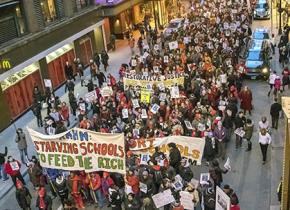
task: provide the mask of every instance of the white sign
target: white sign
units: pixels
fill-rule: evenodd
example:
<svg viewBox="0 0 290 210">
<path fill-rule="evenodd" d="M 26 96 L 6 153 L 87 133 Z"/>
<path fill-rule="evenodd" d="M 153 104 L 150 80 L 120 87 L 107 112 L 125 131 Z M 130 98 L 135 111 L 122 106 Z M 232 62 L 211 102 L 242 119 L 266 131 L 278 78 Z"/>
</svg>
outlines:
<svg viewBox="0 0 290 210">
<path fill-rule="evenodd" d="M 229 157 L 228 157 L 224 165 L 224 169 L 225 167 L 228 171 L 232 171 L 231 170 L 230 160 Z"/>
<path fill-rule="evenodd" d="M 182 190 L 183 186 L 182 181 L 178 180 L 177 180 L 173 183 L 173 187 L 174 187 L 176 191 Z"/>
<path fill-rule="evenodd" d="M 154 104 L 151 109 L 150 111 L 155 114 L 157 113 L 160 107 L 159 105 L 155 104 Z"/>
<path fill-rule="evenodd" d="M 166 93 L 160 93 L 159 99 L 161 100 L 159 101 L 165 101 L 166 99 Z"/>
<path fill-rule="evenodd" d="M 217 186 L 216 189 L 216 197 L 215 210 L 230 210 L 230 204 L 231 206 L 230 198 L 221 188 Z"/>
<path fill-rule="evenodd" d="M 172 50 L 173 50 L 178 48 L 178 42 L 176 41 L 172 41 L 174 42 L 169 42 L 169 49 Z"/>
<path fill-rule="evenodd" d="M 179 89 L 178 86 L 173 86 L 175 87 L 172 87 L 170 92 L 171 96 L 171 98 L 179 98 L 180 97 L 179 93 Z"/>
<path fill-rule="evenodd" d="M 44 79 L 44 83 L 45 87 L 53 88 L 52 87 L 52 81 L 49 79 Z"/>
<path fill-rule="evenodd" d="M 122 116 L 124 119 L 128 118 L 128 109 L 122 109 Z"/>
<path fill-rule="evenodd" d="M 154 50 L 157 51 L 159 50 L 159 45 L 155 44 L 154 46 Z"/>
<path fill-rule="evenodd" d="M 155 205 L 158 209 L 161 207 L 174 202 L 175 200 L 172 194 L 170 189 L 168 189 L 164 191 L 159 193 L 152 196 L 153 201 Z"/>
<path fill-rule="evenodd" d="M 234 132 L 235 134 L 243 138 L 244 134 L 245 136 L 245 131 L 243 129 L 239 128 L 237 128 Z"/>
<path fill-rule="evenodd" d="M 148 116 L 147 117 L 147 113 L 146 109 L 142 109 L 141 117 L 142 119 L 146 119 Z"/>
<path fill-rule="evenodd" d="M 134 99 L 132 100 L 133 108 L 139 108 L 140 107 L 138 99 Z"/>
<path fill-rule="evenodd" d="M 189 121 L 185 120 L 184 122 L 187 128 L 187 129 L 192 130 L 193 129 L 192 125 Z"/>
<path fill-rule="evenodd" d="M 136 59 L 132 59 L 131 61 L 131 65 L 134 67 L 137 66 L 137 62 Z"/>
<path fill-rule="evenodd" d="M 86 102 L 89 102 L 90 103 L 97 99 L 97 96 L 96 91 L 93 91 L 89 92 L 85 94 L 85 98 Z"/>
<path fill-rule="evenodd" d="M 157 66 L 153 66 L 153 69 L 154 73 L 158 73 L 159 71 L 159 67 Z"/>
<path fill-rule="evenodd" d="M 164 63 L 168 63 L 169 62 L 169 58 L 166 54 L 166 56 L 164 56 Z"/>
<path fill-rule="evenodd" d="M 180 200 L 181 204 L 184 208 L 185 209 L 194 210 L 194 204 L 192 200 L 193 200 L 193 198 L 192 194 L 186 191 L 180 191 Z"/>
<path fill-rule="evenodd" d="M 142 154 L 140 160 L 140 164 L 143 165 L 148 165 L 148 161 L 150 160 L 150 155 L 148 154 Z"/>
<path fill-rule="evenodd" d="M 108 86 L 104 87 L 101 89 L 101 94 L 103 97 L 107 97 L 112 95 L 113 93 L 112 87 Z"/>
<path fill-rule="evenodd" d="M 141 192 L 147 193 L 147 185 L 141 182 L 139 182 L 139 187 Z"/>
<path fill-rule="evenodd" d="M 11 168 L 13 171 L 17 171 L 21 169 L 20 168 L 17 162 L 15 161 L 9 163 L 11 167 Z"/>
<path fill-rule="evenodd" d="M 201 173 L 200 176 L 200 184 L 208 184 L 208 182 L 210 178 L 210 174 L 208 173 Z"/>
</svg>

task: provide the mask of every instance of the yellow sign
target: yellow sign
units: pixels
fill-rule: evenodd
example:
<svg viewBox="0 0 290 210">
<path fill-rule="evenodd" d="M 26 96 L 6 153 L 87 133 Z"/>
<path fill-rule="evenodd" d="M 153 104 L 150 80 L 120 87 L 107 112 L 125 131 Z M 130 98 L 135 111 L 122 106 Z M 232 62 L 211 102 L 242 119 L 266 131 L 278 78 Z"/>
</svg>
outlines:
<svg viewBox="0 0 290 210">
<path fill-rule="evenodd" d="M 143 90 L 141 90 L 141 100 L 140 98 L 141 103 L 148 103 L 146 104 L 150 103 L 150 100 L 151 92 Z"/>
<path fill-rule="evenodd" d="M 148 88 L 148 84 L 152 85 L 151 86 L 155 85 L 158 87 L 161 85 L 167 88 L 178 85 L 184 86 L 184 76 L 174 75 L 168 75 L 168 77 L 167 78 L 153 77 L 139 77 L 141 78 L 135 77 L 124 77 L 123 79 L 125 88 L 129 87 L 130 86 L 136 87 L 139 86 L 142 88 Z"/>
<path fill-rule="evenodd" d="M 1 59 L 3 60 L 0 60 L 0 70 L 7 70 L 11 69 L 12 66 L 9 60 L 5 59 Z"/>
</svg>

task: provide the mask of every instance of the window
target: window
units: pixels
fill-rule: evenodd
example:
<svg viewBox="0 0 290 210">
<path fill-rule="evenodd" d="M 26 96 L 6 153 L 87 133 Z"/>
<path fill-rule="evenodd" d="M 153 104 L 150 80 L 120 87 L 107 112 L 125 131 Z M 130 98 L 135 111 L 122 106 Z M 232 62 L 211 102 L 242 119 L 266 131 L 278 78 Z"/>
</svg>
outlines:
<svg viewBox="0 0 290 210">
<path fill-rule="evenodd" d="M 76 11 L 79 11 L 84 8 L 90 6 L 90 0 L 75 0 L 76 4 Z"/>
<path fill-rule="evenodd" d="M 40 1 L 41 3 L 41 7 L 43 16 L 46 23 L 54 22 L 57 18 L 55 6 L 54 0 L 42 0 Z"/>
</svg>

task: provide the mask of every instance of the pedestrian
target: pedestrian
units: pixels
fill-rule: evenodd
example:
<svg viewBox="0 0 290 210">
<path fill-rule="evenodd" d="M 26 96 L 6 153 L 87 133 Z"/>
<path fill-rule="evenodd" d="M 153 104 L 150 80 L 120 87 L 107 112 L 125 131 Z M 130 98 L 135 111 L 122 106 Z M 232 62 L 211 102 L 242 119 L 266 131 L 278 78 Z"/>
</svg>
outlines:
<svg viewBox="0 0 290 210">
<path fill-rule="evenodd" d="M 280 76 L 277 76 L 274 83 L 274 95 L 276 98 L 277 95 L 277 91 L 278 93 L 281 89 L 282 82 L 281 81 Z"/>
<path fill-rule="evenodd" d="M 42 187 L 38 190 L 38 194 L 36 202 L 36 207 L 40 210 L 52 210 L 52 201 L 51 197 L 47 194 L 45 189 L 46 188 Z"/>
<path fill-rule="evenodd" d="M 89 67 L 90 67 L 91 80 L 94 80 L 92 79 L 96 80 L 97 72 L 98 71 L 97 66 L 94 62 L 92 58 L 90 61 Z"/>
<path fill-rule="evenodd" d="M 67 81 L 68 80 L 72 80 L 72 78 L 75 82 L 75 79 L 72 66 L 73 65 L 69 64 L 69 61 L 66 61 L 64 68 Z"/>
<path fill-rule="evenodd" d="M 34 115 L 35 115 L 37 119 L 37 123 L 38 127 L 43 127 L 42 117 L 41 110 L 42 106 L 41 108 L 41 104 L 42 103 L 39 102 L 35 103 L 32 107 L 32 111 Z"/>
<path fill-rule="evenodd" d="M 288 68 L 289 67 L 285 67 L 282 72 L 282 88 L 283 92 L 285 89 L 286 84 L 290 90 L 290 82 L 289 78 L 290 72 Z"/>
<path fill-rule="evenodd" d="M 16 136 L 15 141 L 17 144 L 19 150 L 22 163 L 25 164 L 28 159 L 27 146 L 26 136 L 22 129 L 23 128 L 18 128 L 16 131 Z"/>
<path fill-rule="evenodd" d="M 251 139 L 253 134 L 253 130 L 254 126 L 251 119 L 247 119 L 246 122 L 246 123 L 244 127 L 245 134 L 244 134 L 243 138 L 247 140 L 248 146 L 246 151 L 251 151 L 252 147 L 252 144 Z"/>
<path fill-rule="evenodd" d="M 168 145 L 170 153 L 169 151 L 169 164 L 174 168 L 177 170 L 177 174 L 178 173 L 178 169 L 180 165 L 181 160 L 182 158 L 181 159 L 181 154 L 178 148 L 177 148 L 175 143 L 169 143 Z"/>
<path fill-rule="evenodd" d="M 270 88 L 268 92 L 268 97 L 269 97 L 272 90 L 274 86 L 275 82 L 277 76 L 276 71 L 274 71 L 270 73 L 268 81 Z"/>
<path fill-rule="evenodd" d="M 33 91 L 33 99 L 34 103 L 37 103 L 42 101 L 42 96 L 41 91 L 40 91 L 38 86 L 36 85 L 35 84 Z"/>
<path fill-rule="evenodd" d="M 22 210 L 31 210 L 31 201 L 32 197 L 29 191 L 23 184 L 20 180 L 17 179 L 16 182 L 16 192 L 15 190 L 16 198 L 17 202 L 19 206 Z"/>
<path fill-rule="evenodd" d="M 77 173 L 71 171 L 68 180 L 68 187 L 70 195 L 73 197 L 75 203 L 77 208 L 81 209 L 85 209 L 85 208 L 81 194 L 81 189 L 82 183 Z"/>
<path fill-rule="evenodd" d="M 221 168 L 217 159 L 213 160 L 212 164 L 212 168 L 210 170 L 210 175 L 214 182 L 216 188 L 216 186 L 217 186 L 221 187 L 223 180 L 223 175 L 221 174 L 225 174 L 229 171 L 226 169 L 226 170 Z"/>
<path fill-rule="evenodd" d="M 99 70 L 100 68 L 100 57 L 98 53 L 96 52 L 94 55 L 94 61 L 98 68 Z"/>
<path fill-rule="evenodd" d="M 225 158 L 226 153 L 225 138 L 226 137 L 225 133 L 225 129 L 222 125 L 222 123 L 223 122 L 219 121 L 216 128 L 215 128 L 214 132 L 214 136 L 217 143 L 218 154 L 217 155 L 218 158 L 222 158 L 223 161 Z"/>
<path fill-rule="evenodd" d="M 38 164 L 34 164 L 36 163 L 32 162 L 33 161 L 27 163 L 28 171 L 29 178 L 34 188 L 38 190 L 41 184 L 40 185 L 41 181 L 41 178 L 43 174 L 42 173 L 42 169 L 40 165 Z"/>
<path fill-rule="evenodd" d="M 131 56 L 134 56 L 135 54 L 134 50 L 135 46 L 135 40 L 132 34 L 131 34 L 128 42 L 131 52 Z"/>
<path fill-rule="evenodd" d="M 110 43 L 113 51 L 115 51 L 116 47 L 116 38 L 115 34 L 112 33 L 110 36 Z"/>
<path fill-rule="evenodd" d="M 106 82 L 106 77 L 102 71 L 98 71 L 97 74 L 98 81 L 99 85 L 99 88 L 102 88 L 103 87 L 103 83 Z"/>
<path fill-rule="evenodd" d="M 271 142 L 272 140 L 270 135 L 267 131 L 266 129 L 261 129 L 261 131 L 259 133 L 259 142 L 262 154 L 263 165 L 264 164 L 266 163 L 267 151 L 268 146 Z"/>
<path fill-rule="evenodd" d="M 140 56 L 143 56 L 144 51 L 143 48 L 143 44 L 144 46 L 143 42 L 142 37 L 139 37 L 137 44 L 139 49 Z"/>
<path fill-rule="evenodd" d="M 235 119 L 235 126 L 236 130 L 238 129 L 243 130 L 244 128 L 244 126 L 246 122 L 246 118 L 244 116 L 244 112 L 242 111 L 240 111 L 238 115 Z M 237 149 L 242 146 L 242 137 L 236 133 L 236 149 Z"/>
<path fill-rule="evenodd" d="M 5 164 L 5 171 L 11 178 L 14 184 L 15 187 L 16 185 L 16 180 L 18 179 L 23 183 L 21 184 L 25 185 L 25 182 L 22 175 L 20 171 L 21 165 L 19 161 L 14 159 L 12 156 L 8 156 L 8 159 L 6 163 Z"/>
<path fill-rule="evenodd" d="M 122 198 L 118 188 L 115 184 L 113 184 L 109 187 L 108 192 L 108 198 L 110 205 L 112 209 L 113 210 L 122 210 Z"/>
<path fill-rule="evenodd" d="M 5 145 L 5 151 L 4 153 L 0 153 L 0 179 L 3 179 L 1 180 L 6 181 L 8 179 L 7 175 L 5 171 L 5 156 L 6 158 L 8 151 L 8 149 Z"/>
<path fill-rule="evenodd" d="M 65 202 L 68 198 L 68 191 L 66 178 L 64 177 L 62 173 L 59 173 L 57 176 L 55 181 L 54 184 L 56 191 L 61 200 L 61 202 L 64 208 L 65 205 Z"/>
<path fill-rule="evenodd" d="M 187 187 L 183 190 L 190 193 L 192 199 L 190 200 L 194 203 L 194 207 L 197 208 L 197 206 L 200 200 L 199 196 L 199 192 L 198 191 L 195 187 L 191 182 L 188 182 Z"/>
<path fill-rule="evenodd" d="M 65 85 L 65 94 L 68 90 L 70 93 L 70 91 L 74 92 L 75 85 L 73 81 L 74 80 L 67 80 L 66 84 Z"/>
<path fill-rule="evenodd" d="M 93 196 L 94 200 L 98 205 L 99 208 L 103 208 L 105 206 L 106 200 L 104 194 L 102 190 L 102 184 L 100 175 L 96 172 L 94 172 L 89 174 L 90 186 L 91 189 L 94 195 Z"/>
<path fill-rule="evenodd" d="M 103 50 L 101 54 L 101 61 L 104 66 L 105 73 L 107 70 L 107 68 L 109 64 L 108 65 L 109 56 L 105 50 Z"/>
<path fill-rule="evenodd" d="M 241 101 L 241 106 L 240 104 L 241 109 L 243 109 L 245 115 L 247 111 L 248 111 L 251 116 L 252 104 L 252 93 L 250 89 L 246 86 L 245 85 L 244 89 L 241 90 L 239 94 L 239 97 Z"/>
<path fill-rule="evenodd" d="M 71 126 L 70 125 L 70 113 L 69 108 L 66 103 L 67 102 L 62 102 L 60 109 L 60 114 L 62 119 L 67 122 L 67 127 Z"/>
<path fill-rule="evenodd" d="M 151 196 L 155 194 L 155 185 L 152 176 L 149 176 L 149 172 L 146 170 L 144 170 L 139 178 L 140 195 L 139 193 L 140 198 L 144 198 L 143 199 L 147 197 L 151 198 Z"/>
<path fill-rule="evenodd" d="M 73 92 L 71 90 L 68 95 L 70 107 L 75 118 L 76 120 L 76 111 L 78 107 L 77 99 L 76 98 Z"/>
<path fill-rule="evenodd" d="M 277 98 L 276 99 L 275 97 L 274 102 L 271 106 L 270 110 L 270 114 L 272 119 L 272 128 L 278 129 L 279 120 L 280 112 L 282 111 L 282 107 L 280 103 L 279 105 Z"/>
<path fill-rule="evenodd" d="M 125 201 L 124 204 L 126 210 L 139 210 L 141 206 L 140 201 L 137 195 L 132 194 L 134 193 L 130 193 L 125 197 Z"/>
</svg>

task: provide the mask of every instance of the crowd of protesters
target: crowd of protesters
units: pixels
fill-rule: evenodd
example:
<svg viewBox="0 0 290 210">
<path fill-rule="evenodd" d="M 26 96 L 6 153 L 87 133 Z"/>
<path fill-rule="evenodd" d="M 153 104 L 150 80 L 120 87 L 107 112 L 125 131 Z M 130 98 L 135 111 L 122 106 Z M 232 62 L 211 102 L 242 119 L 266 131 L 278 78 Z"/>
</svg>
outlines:
<svg viewBox="0 0 290 210">
<path fill-rule="evenodd" d="M 250 118 L 253 108 L 252 93 L 248 86 L 243 86 L 243 79 L 246 69 L 240 58 L 241 52 L 249 45 L 251 34 L 251 17 L 245 4 L 217 0 L 212 2 L 196 3 L 184 21 L 184 27 L 168 36 L 162 33 L 158 37 L 157 32 L 147 24 L 136 44 L 132 35 L 128 38 L 132 56 L 128 64 L 123 64 L 119 70 L 119 79 L 110 74 L 106 77 L 101 68 L 106 72 L 109 64 L 109 57 L 106 51 L 95 55 L 89 63 L 90 79 L 84 77 L 85 65 L 77 58 L 73 64 L 66 63 L 65 72 L 68 79 L 64 89 L 68 92 L 69 104 L 62 101 L 48 87 L 43 104 L 40 90 L 36 87 L 33 92 L 35 103 L 33 110 L 39 127 L 43 126 L 47 135 L 63 133 L 72 123 L 69 116 L 73 115 L 78 127 L 98 132 L 109 133 L 124 133 L 126 148 L 126 167 L 127 171 L 125 177 L 117 173 L 100 172 L 86 173 L 82 171 L 64 171 L 42 168 L 35 156 L 28 158 L 25 136 L 22 129 L 18 129 L 16 138 L 22 163 L 27 166 L 30 180 L 38 194 L 36 205 L 40 210 L 52 210 L 52 199 L 58 196 L 65 209 L 83 209 L 88 205 L 97 205 L 100 209 L 107 205 L 114 210 L 122 209 L 122 205 L 127 210 L 151 210 L 156 209 L 152 198 L 154 194 L 170 189 L 175 199 L 173 203 L 164 206 L 165 210 L 172 210 L 184 209 L 180 201 L 180 191 L 188 191 L 192 196 L 192 201 L 198 209 L 202 204 L 205 210 L 215 210 L 216 186 L 221 187 L 231 200 L 231 210 L 240 210 L 237 194 L 229 185 L 223 183 L 223 175 L 229 172 L 219 164 L 227 157 L 226 145 L 231 141 L 235 141 L 235 150 L 241 150 L 243 139 L 247 139 L 247 151 L 251 151 L 252 147 L 251 141 L 254 124 Z M 191 161 L 183 157 L 174 143 L 168 145 L 170 152 L 168 157 L 157 147 L 147 163 L 140 163 L 140 156 L 133 153 L 130 149 L 135 139 L 164 137 L 171 135 L 179 135 L 203 138 L 205 142 L 203 158 L 209 168 L 210 179 L 205 183 L 199 184 L 194 183 L 194 173 Z M 165 76 L 171 74 L 184 75 L 184 84 L 178 87 L 180 98 L 172 98 L 168 87 L 155 86 L 149 87 L 151 94 L 149 103 L 140 102 L 141 87 L 125 86 L 123 80 L 127 75 Z M 4 154 L 0 154 L 1 168 L 3 179 L 7 179 L 6 173 L 10 175 L 16 188 L 16 197 L 21 209 L 30 209 L 32 197 L 20 172 L 21 163 L 10 156 L 5 164 L 2 160 L 7 154 L 7 147 Z M 273 87 L 277 89 L 274 93 L 276 102 L 271 106 L 272 126 L 277 129 L 280 109 L 279 95 L 281 87 L 289 84 L 288 68 L 283 70 L 283 85 L 278 88 L 276 84 L 277 76 L 274 71 L 269 77 L 270 93 Z M 263 164 L 266 163 L 267 148 L 271 141 L 269 123 L 264 116 L 259 123 L 259 141 L 263 157 Z M 75 95 L 75 77 L 73 69 L 77 71 L 82 86 L 87 86 L 88 92 L 96 91 L 97 98 L 89 103 L 84 96 Z M 103 85 L 113 88 L 110 96 L 102 96 Z M 169 49 L 169 43 L 178 40 L 178 49 Z M 43 119 L 41 113 L 44 103 L 48 115 Z M 155 103 L 160 107 L 156 114 L 150 110 Z M 178 179 L 182 184 L 181 188 L 176 188 L 174 184 Z M 128 109 L 128 117 L 122 114 L 123 109 Z M 134 99 L 138 100 L 138 106 L 132 105 Z M 146 118 L 141 112 L 146 109 Z M 189 121 L 191 126 L 186 125 L 184 121 Z M 140 51 L 135 53 L 135 45 Z"/>
</svg>

